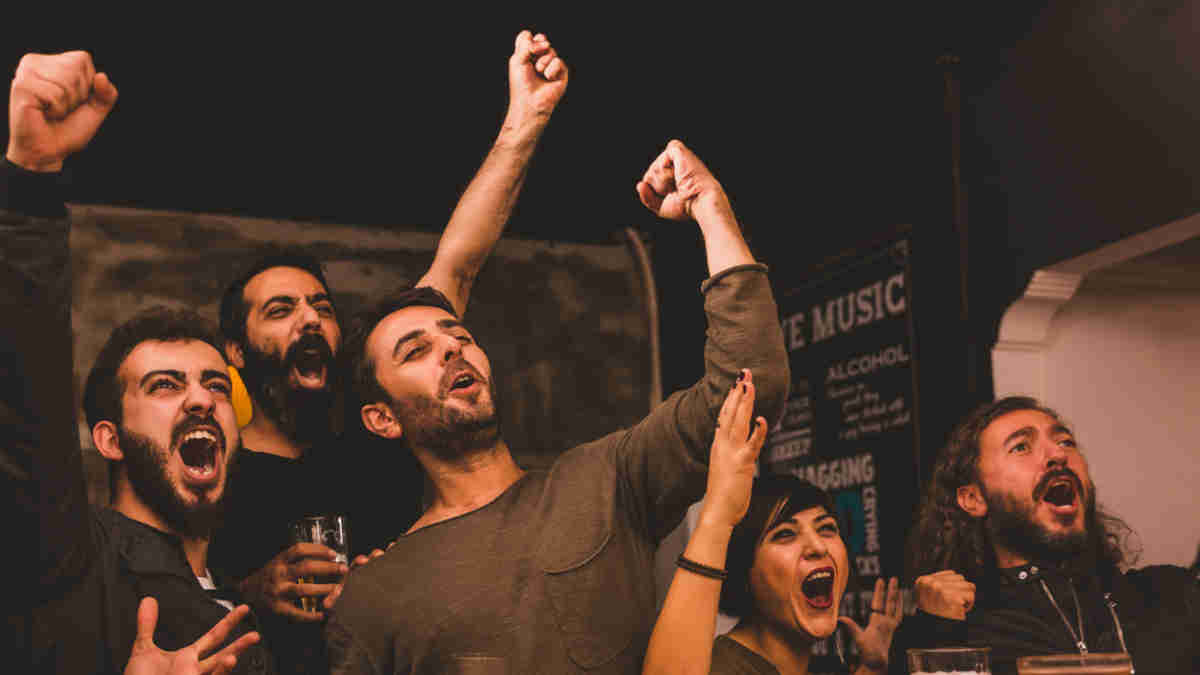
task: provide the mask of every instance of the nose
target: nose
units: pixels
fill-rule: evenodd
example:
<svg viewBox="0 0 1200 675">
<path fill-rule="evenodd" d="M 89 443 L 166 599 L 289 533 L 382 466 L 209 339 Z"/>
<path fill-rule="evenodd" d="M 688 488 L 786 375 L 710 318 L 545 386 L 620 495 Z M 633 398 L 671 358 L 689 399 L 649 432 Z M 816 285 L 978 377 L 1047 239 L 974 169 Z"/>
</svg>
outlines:
<svg viewBox="0 0 1200 675">
<path fill-rule="evenodd" d="M 320 332 L 321 325 L 320 321 L 321 317 L 316 308 L 307 302 L 303 302 L 300 309 L 301 329 L 306 332 Z"/>
<path fill-rule="evenodd" d="M 1043 453 L 1047 467 L 1061 467 L 1067 465 L 1068 457 L 1066 449 L 1053 438 L 1046 437 L 1042 439 Z"/>
<path fill-rule="evenodd" d="M 816 531 L 811 529 L 803 535 L 803 539 L 801 552 L 805 559 L 815 560 L 823 558 L 828 555 L 828 550 L 825 539 L 818 535 Z"/>
<path fill-rule="evenodd" d="M 184 403 L 184 410 L 189 414 L 199 416 L 206 416 L 211 413 L 215 405 L 215 398 L 212 391 L 200 383 L 194 383 L 188 387 L 187 394 Z"/>
<path fill-rule="evenodd" d="M 461 355 L 462 351 L 462 343 L 455 336 L 443 335 L 442 339 L 444 346 L 443 360 L 447 362 Z"/>
</svg>

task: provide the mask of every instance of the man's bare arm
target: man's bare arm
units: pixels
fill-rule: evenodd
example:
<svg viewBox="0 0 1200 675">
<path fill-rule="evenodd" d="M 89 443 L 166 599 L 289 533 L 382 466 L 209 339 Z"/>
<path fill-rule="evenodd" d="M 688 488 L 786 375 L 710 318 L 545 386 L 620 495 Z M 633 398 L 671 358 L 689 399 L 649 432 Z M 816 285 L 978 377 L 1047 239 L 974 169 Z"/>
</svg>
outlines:
<svg viewBox="0 0 1200 675">
<path fill-rule="evenodd" d="M 543 34 L 533 35 L 527 29 L 517 36 L 514 51 L 509 60 L 510 99 L 506 117 L 495 142 L 480 168 L 460 199 L 440 240 L 433 264 L 417 285 L 433 287 L 447 296 L 460 316 L 464 314 L 475 278 L 502 233 L 524 182 L 530 160 L 553 111 L 566 89 L 568 74 L 566 67 Z"/>
</svg>

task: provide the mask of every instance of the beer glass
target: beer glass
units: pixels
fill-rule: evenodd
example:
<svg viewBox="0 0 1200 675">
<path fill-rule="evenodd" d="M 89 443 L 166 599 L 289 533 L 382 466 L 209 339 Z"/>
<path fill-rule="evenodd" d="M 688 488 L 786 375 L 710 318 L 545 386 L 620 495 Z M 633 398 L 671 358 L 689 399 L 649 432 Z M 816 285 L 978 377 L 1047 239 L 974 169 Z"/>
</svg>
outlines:
<svg viewBox="0 0 1200 675">
<path fill-rule="evenodd" d="M 989 654 L 991 649 L 987 647 L 967 648 L 909 649 L 907 653 L 909 672 L 914 675 L 990 675 Z"/>
<path fill-rule="evenodd" d="M 312 543 L 321 544 L 334 550 L 336 554 L 335 562 L 348 565 L 348 544 L 347 519 L 339 514 L 334 516 L 314 516 L 302 518 L 291 525 L 292 543 Z M 297 606 L 304 611 L 315 612 L 320 610 L 320 598 L 301 596 L 297 602 Z M 335 576 L 310 577 L 298 578 L 299 583 L 336 583 L 340 580 Z"/>
<path fill-rule="evenodd" d="M 1069 654 L 1021 657 L 1017 659 L 1017 670 L 1019 675 L 1129 675 L 1133 672 L 1130 656 L 1124 653 L 1091 653 L 1086 655 Z"/>
</svg>

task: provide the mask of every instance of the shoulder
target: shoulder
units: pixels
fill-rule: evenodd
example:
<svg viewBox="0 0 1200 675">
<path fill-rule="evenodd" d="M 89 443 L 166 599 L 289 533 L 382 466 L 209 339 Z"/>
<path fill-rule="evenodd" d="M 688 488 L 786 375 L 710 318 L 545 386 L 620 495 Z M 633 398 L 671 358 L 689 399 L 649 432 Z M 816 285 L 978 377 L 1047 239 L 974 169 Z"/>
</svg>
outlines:
<svg viewBox="0 0 1200 675">
<path fill-rule="evenodd" d="M 713 644 L 712 661 L 710 671 L 710 675 L 778 675 L 778 670 L 768 661 L 760 655 L 742 645 L 725 634 L 717 637 Z"/>
</svg>

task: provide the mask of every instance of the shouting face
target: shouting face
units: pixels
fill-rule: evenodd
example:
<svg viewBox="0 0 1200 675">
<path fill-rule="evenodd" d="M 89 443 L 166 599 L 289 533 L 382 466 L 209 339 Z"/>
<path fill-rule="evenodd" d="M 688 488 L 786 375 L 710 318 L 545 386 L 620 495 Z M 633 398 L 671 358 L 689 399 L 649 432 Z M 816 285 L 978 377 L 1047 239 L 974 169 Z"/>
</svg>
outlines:
<svg viewBox="0 0 1200 675">
<path fill-rule="evenodd" d="M 334 385 L 334 356 L 340 344 L 341 334 L 331 299 L 321 282 L 309 272 L 293 267 L 272 267 L 252 277 L 244 288 L 243 299 L 248 308 L 244 343 L 228 350 L 232 363 L 239 368 L 257 410 L 279 424 L 289 434 L 298 439 L 310 439 L 310 431 L 327 429 Z"/>
<path fill-rule="evenodd" d="M 196 340 L 159 341 L 144 341 L 132 350 L 121 365 L 117 375 L 123 384 L 122 422 L 115 433 L 130 486 L 141 502 L 170 528 L 184 535 L 207 536 L 224 492 L 230 463 L 240 439 L 230 396 L 231 386 L 224 359 L 210 344 Z"/>
<path fill-rule="evenodd" d="M 488 359 L 471 335 L 455 317 L 442 309 L 428 306 L 410 306 L 389 314 L 372 331 L 366 340 L 366 350 L 379 384 L 388 395 L 386 410 L 377 403 L 363 407 L 364 425 L 379 435 L 406 438 L 412 447 L 428 449 L 444 459 L 454 459 L 496 441 L 499 432 L 495 393 Z"/>
<path fill-rule="evenodd" d="M 798 512 L 766 532 L 755 553 L 754 562 L 750 570 L 750 587 L 756 613 L 765 620 L 791 633 L 800 632 L 821 640 L 834 632 L 836 627 L 840 601 L 848 581 L 848 555 L 835 518 L 822 507 L 812 507 Z"/>
<path fill-rule="evenodd" d="M 1018 410 L 998 417 L 985 428 L 980 436 L 979 477 L 983 503 L 974 515 L 984 516 L 998 553 L 1015 556 L 1010 562 L 1021 563 L 1037 557 L 1063 559 L 1079 552 L 1085 544 L 1090 516 L 1094 511 L 1095 491 L 1084 459 L 1070 430 L 1053 416 L 1038 410 Z"/>
</svg>

